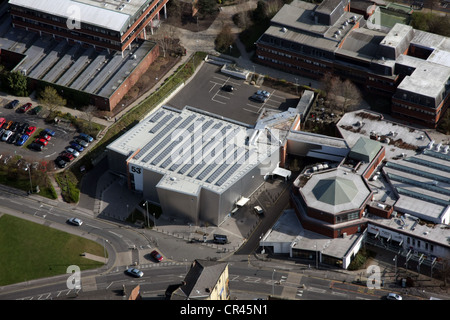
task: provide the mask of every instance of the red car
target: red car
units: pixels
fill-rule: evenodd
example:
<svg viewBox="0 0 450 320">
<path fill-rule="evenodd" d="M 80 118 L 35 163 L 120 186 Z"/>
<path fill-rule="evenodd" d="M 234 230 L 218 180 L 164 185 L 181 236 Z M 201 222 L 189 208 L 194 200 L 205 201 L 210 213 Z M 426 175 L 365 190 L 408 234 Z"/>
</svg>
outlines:
<svg viewBox="0 0 450 320">
<path fill-rule="evenodd" d="M 64 160 L 69 162 L 73 160 L 74 159 L 74 155 L 68 152 L 63 152 L 62 151 L 61 156 L 63 159 Z"/>
<path fill-rule="evenodd" d="M 27 103 L 23 105 L 18 109 L 20 111 L 18 112 L 22 112 L 24 113 L 28 111 L 32 106 L 32 104 L 31 103 Z"/>
<path fill-rule="evenodd" d="M 159 251 L 154 250 L 151 252 L 151 256 L 156 260 L 159 262 L 161 262 L 163 259 L 162 255 L 158 252 Z"/>
<path fill-rule="evenodd" d="M 35 126 L 31 126 L 25 131 L 25 135 L 26 133 L 29 137 L 30 136 L 35 132 L 36 128 Z"/>
<path fill-rule="evenodd" d="M 35 140 L 35 142 L 41 144 L 45 146 L 48 144 L 48 141 L 42 138 L 39 138 Z"/>
</svg>

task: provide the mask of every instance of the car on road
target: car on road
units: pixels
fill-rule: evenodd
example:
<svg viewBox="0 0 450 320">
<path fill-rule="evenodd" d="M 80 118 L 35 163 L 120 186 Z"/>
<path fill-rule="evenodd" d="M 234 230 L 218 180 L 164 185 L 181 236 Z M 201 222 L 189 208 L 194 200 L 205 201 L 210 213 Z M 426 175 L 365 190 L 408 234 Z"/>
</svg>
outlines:
<svg viewBox="0 0 450 320">
<path fill-rule="evenodd" d="M 30 109 L 31 109 L 32 105 L 31 103 L 27 103 L 23 105 L 18 109 L 18 112 L 25 113 Z"/>
<path fill-rule="evenodd" d="M 234 91 L 234 87 L 231 85 L 224 85 L 222 88 L 222 90 L 229 92 L 230 92 Z"/>
<path fill-rule="evenodd" d="M 258 95 L 260 95 L 266 98 L 269 98 L 270 97 L 270 93 L 268 91 L 262 90 L 257 90 L 256 93 Z"/>
<path fill-rule="evenodd" d="M 18 100 L 14 100 L 12 101 L 5 106 L 8 109 L 12 109 L 16 107 L 18 107 L 16 106 L 20 103 L 19 102 Z"/>
<path fill-rule="evenodd" d="M 26 135 L 30 136 L 36 131 L 36 127 L 34 126 L 30 126 L 26 129 L 25 134 L 28 134 Z"/>
<path fill-rule="evenodd" d="M 389 300 L 402 300 L 402 296 L 399 295 L 395 293 L 390 293 L 385 297 Z"/>
<path fill-rule="evenodd" d="M 62 157 L 58 156 L 55 160 L 55 164 L 60 168 L 65 168 L 67 166 L 67 162 L 65 161 L 64 160 Z"/>
<path fill-rule="evenodd" d="M 20 136 L 15 144 L 18 146 L 22 146 L 28 139 L 30 137 L 26 134 L 21 134 L 21 136 Z"/>
<path fill-rule="evenodd" d="M 133 267 L 126 269 L 126 273 L 134 277 L 135 277 L 139 278 L 143 276 L 144 274 L 143 272 L 136 268 L 131 268 Z"/>
<path fill-rule="evenodd" d="M 70 147 L 67 147 L 64 149 L 75 157 L 78 157 L 79 156 L 79 152 L 76 150 Z"/>
<path fill-rule="evenodd" d="M 68 219 L 68 221 L 69 223 L 77 226 L 81 226 L 83 223 L 83 221 L 78 218 L 73 217 L 73 218 Z"/>
<path fill-rule="evenodd" d="M 153 250 L 151 253 L 151 255 L 156 261 L 161 262 L 163 259 L 162 255 L 156 250 Z"/>
<path fill-rule="evenodd" d="M 79 152 L 81 152 L 85 149 L 83 147 L 74 141 L 72 141 L 68 144 L 70 144 L 70 146 Z"/>
<path fill-rule="evenodd" d="M 79 138 L 89 143 L 91 143 L 93 141 L 93 137 L 91 137 L 91 136 L 84 133 L 80 133 L 79 136 Z"/>
<path fill-rule="evenodd" d="M 6 130 L 3 134 L 1 139 L 3 140 L 1 141 L 6 141 L 10 138 L 13 133 L 11 130 Z"/>
<path fill-rule="evenodd" d="M 264 211 L 261 206 L 256 206 L 255 205 L 254 210 L 258 215 L 262 215 L 264 212 Z"/>
<path fill-rule="evenodd" d="M 75 142 L 85 148 L 87 148 L 89 144 L 86 141 L 79 138 L 74 139 Z"/>
<path fill-rule="evenodd" d="M 251 100 L 258 102 L 263 103 L 267 101 L 267 98 L 261 95 L 259 95 L 255 93 L 256 94 L 254 94 L 250 97 L 250 101 Z"/>
</svg>

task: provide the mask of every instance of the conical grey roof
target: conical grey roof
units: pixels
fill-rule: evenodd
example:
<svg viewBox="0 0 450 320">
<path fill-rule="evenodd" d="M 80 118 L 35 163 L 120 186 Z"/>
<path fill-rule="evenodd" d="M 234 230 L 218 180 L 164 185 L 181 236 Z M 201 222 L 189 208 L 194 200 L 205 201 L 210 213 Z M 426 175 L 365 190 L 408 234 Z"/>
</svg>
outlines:
<svg viewBox="0 0 450 320">
<path fill-rule="evenodd" d="M 357 194 L 358 190 L 355 184 L 350 180 L 340 177 L 333 177 L 326 179 L 320 180 L 313 189 L 312 191 L 314 195 L 319 201 L 332 205 L 337 205 L 347 203 L 352 201 Z"/>
</svg>

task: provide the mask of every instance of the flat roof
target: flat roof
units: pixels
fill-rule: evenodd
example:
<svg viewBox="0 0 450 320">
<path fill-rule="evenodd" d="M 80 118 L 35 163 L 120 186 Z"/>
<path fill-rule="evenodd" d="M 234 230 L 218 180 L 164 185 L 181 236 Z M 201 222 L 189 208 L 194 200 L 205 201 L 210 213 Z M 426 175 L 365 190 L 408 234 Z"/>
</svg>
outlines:
<svg viewBox="0 0 450 320">
<path fill-rule="evenodd" d="M 376 134 L 381 137 L 389 138 L 389 143 L 382 138 L 379 142 L 385 147 L 386 157 L 388 159 L 401 156 L 403 152 L 407 155 L 412 155 L 416 154 L 416 149 L 425 147 L 429 144 L 431 140 L 426 131 L 411 127 L 385 119 L 381 114 L 368 110 L 358 110 L 356 111 L 348 112 L 344 114 L 337 124 L 338 130 L 350 147 L 353 147 L 361 137 L 369 138 L 372 134 Z"/>
<path fill-rule="evenodd" d="M 197 185 L 220 193 L 226 189 L 279 150 L 279 141 L 268 142 L 264 139 L 268 136 L 263 133 L 256 143 L 248 143 L 248 138 L 251 131 L 247 131 L 247 127 L 231 120 L 224 120 L 219 117 L 197 109 L 187 106 L 182 111 L 169 107 L 164 106 L 151 114 L 108 146 L 108 149 L 129 157 L 128 162 L 134 165 L 172 178 L 161 182 L 161 186 L 193 194 L 197 192 Z M 273 167 L 260 174 L 271 174 Z"/>
<path fill-rule="evenodd" d="M 354 245 L 355 241 L 359 238 L 359 234 L 350 235 L 346 237 L 330 238 L 306 229 L 302 226 L 295 213 L 294 209 L 289 209 L 284 211 L 274 225 L 264 236 L 260 243 L 261 246 L 270 245 L 276 242 L 281 243 L 289 243 L 292 249 L 315 251 L 321 251 L 322 254 L 340 259 L 344 257 Z"/>
<path fill-rule="evenodd" d="M 11 5 L 18 6 L 64 18 L 69 18 L 75 15 L 79 17 L 81 22 L 92 25 L 119 32 L 128 27 L 129 21 L 135 15 L 139 13 L 139 9 L 149 0 L 114 1 L 107 2 L 98 0 L 8 0 Z"/>
</svg>

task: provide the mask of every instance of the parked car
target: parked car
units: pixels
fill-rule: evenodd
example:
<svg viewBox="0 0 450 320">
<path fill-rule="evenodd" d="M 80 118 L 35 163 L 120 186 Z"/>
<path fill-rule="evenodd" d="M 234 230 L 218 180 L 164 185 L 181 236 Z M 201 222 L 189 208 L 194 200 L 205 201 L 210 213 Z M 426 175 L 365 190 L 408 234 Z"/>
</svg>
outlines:
<svg viewBox="0 0 450 320">
<path fill-rule="evenodd" d="M 72 147 L 79 152 L 81 152 L 85 149 L 83 147 L 74 141 L 72 141 L 69 143 L 71 147 Z"/>
<path fill-rule="evenodd" d="M 254 210 L 258 215 L 262 215 L 264 213 L 263 209 L 259 206 L 255 206 L 254 209 Z"/>
<path fill-rule="evenodd" d="M 270 97 L 270 93 L 267 91 L 263 90 L 259 90 L 255 93 L 258 95 L 265 96 L 263 97 L 268 98 Z"/>
<path fill-rule="evenodd" d="M 33 109 L 29 112 L 34 115 L 38 115 L 42 110 L 42 106 L 37 106 L 33 108 Z"/>
<path fill-rule="evenodd" d="M 13 122 L 9 129 L 12 131 L 17 131 L 18 128 L 20 124 L 20 123 L 16 121 L 14 122 Z"/>
<path fill-rule="evenodd" d="M 19 103 L 19 101 L 18 100 L 14 100 L 12 101 L 5 106 L 6 108 L 11 109 L 16 108 Z"/>
<path fill-rule="evenodd" d="M 80 133 L 79 135 L 80 139 L 81 139 L 89 143 L 91 143 L 93 141 L 93 137 L 90 136 L 84 133 Z"/>
<path fill-rule="evenodd" d="M 62 152 L 60 156 L 61 156 L 64 161 L 69 162 L 73 160 L 75 158 L 74 155 L 68 152 Z"/>
<path fill-rule="evenodd" d="M 31 110 L 32 105 L 31 103 L 27 103 L 23 105 L 18 109 L 19 112 L 26 113 L 30 108 Z"/>
<path fill-rule="evenodd" d="M 7 121 L 2 125 L 2 129 L 3 128 L 7 130 L 9 130 L 11 126 L 14 122 L 15 121 L 9 120 L 11 121 Z"/>
<path fill-rule="evenodd" d="M 139 278 L 143 276 L 144 275 L 143 272 L 136 268 L 131 268 L 133 267 L 126 269 L 126 273 L 134 277 L 138 277 Z"/>
<path fill-rule="evenodd" d="M 6 119 L 2 117 L 0 119 L 0 127 L 4 126 L 3 125 L 6 121 Z"/>
<path fill-rule="evenodd" d="M 75 217 L 68 219 L 68 221 L 69 223 L 77 226 L 81 226 L 83 223 L 83 221 L 78 218 L 73 218 Z"/>
<path fill-rule="evenodd" d="M 52 129 L 45 128 L 42 132 L 45 134 L 49 135 L 53 137 L 55 136 L 55 131 L 51 130 Z"/>
<path fill-rule="evenodd" d="M 29 127 L 29 123 L 25 123 L 27 122 L 20 124 L 17 130 L 19 133 L 24 134 Z"/>
<path fill-rule="evenodd" d="M 15 144 L 18 140 L 20 138 L 21 134 L 17 132 L 13 132 L 13 133 L 9 139 L 7 141 L 8 143 Z"/>
<path fill-rule="evenodd" d="M 73 140 L 75 141 L 75 142 L 85 148 L 87 148 L 89 144 L 84 140 L 77 138 Z"/>
<path fill-rule="evenodd" d="M 43 138 L 38 138 L 33 142 L 41 144 L 44 146 L 47 146 L 48 142 L 49 141 Z"/>
<path fill-rule="evenodd" d="M 231 85 L 224 85 L 222 88 L 222 90 L 229 92 L 230 92 L 234 91 L 234 87 Z"/>
<path fill-rule="evenodd" d="M 13 133 L 11 130 L 6 130 L 3 134 L 1 139 L 3 140 L 1 141 L 6 141 L 10 138 Z"/>
<path fill-rule="evenodd" d="M 34 126 L 30 126 L 26 129 L 25 134 L 28 134 L 26 135 L 30 136 L 36 131 L 36 127 Z"/>
<path fill-rule="evenodd" d="M 258 102 L 263 103 L 267 101 L 267 98 L 261 95 L 255 94 L 254 94 L 249 98 L 252 100 Z"/>
<path fill-rule="evenodd" d="M 51 139 L 51 136 L 47 134 L 43 133 L 43 132 L 42 130 L 39 136 L 39 137 L 48 141 L 52 140 Z"/>
<path fill-rule="evenodd" d="M 78 157 L 79 156 L 79 152 L 76 150 L 70 147 L 66 147 L 65 150 L 70 153 L 75 157 Z"/>
<path fill-rule="evenodd" d="M 44 147 L 45 146 L 41 144 L 36 142 L 32 142 L 28 147 L 33 150 L 38 151 L 42 151 Z"/>
<path fill-rule="evenodd" d="M 63 168 L 67 166 L 66 160 L 65 162 L 59 155 L 55 160 L 55 164 L 60 168 Z"/>
<path fill-rule="evenodd" d="M 20 136 L 15 144 L 18 146 L 22 146 L 28 139 L 30 137 L 26 134 L 21 134 L 21 136 Z"/>
<path fill-rule="evenodd" d="M 153 250 L 151 253 L 151 255 L 156 261 L 161 262 L 163 259 L 162 255 L 156 250 Z"/>
</svg>

